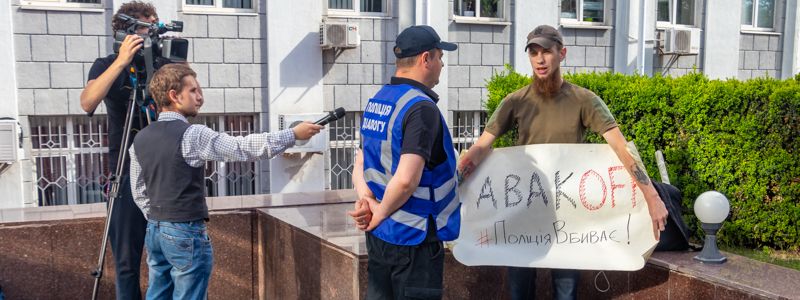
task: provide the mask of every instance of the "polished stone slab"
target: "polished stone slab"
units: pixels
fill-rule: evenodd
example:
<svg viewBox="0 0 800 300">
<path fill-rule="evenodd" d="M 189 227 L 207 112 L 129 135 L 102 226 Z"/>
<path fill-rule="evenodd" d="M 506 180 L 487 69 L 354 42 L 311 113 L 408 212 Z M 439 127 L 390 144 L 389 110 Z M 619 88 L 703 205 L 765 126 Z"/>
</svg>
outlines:
<svg viewBox="0 0 800 300">
<path fill-rule="evenodd" d="M 268 215 L 310 234 L 355 255 L 366 256 L 367 252 L 364 233 L 356 228 L 353 219 L 345 213 L 355 207 L 352 203 L 342 203 L 338 204 L 320 205 L 298 207 L 280 208 L 271 208 L 259 209 L 258 211 Z"/>
<path fill-rule="evenodd" d="M 90 297 L 94 278 L 89 275 L 97 263 L 98 248 L 101 242 L 106 212 L 105 202 L 96 204 L 55 206 L 6 210 L 0 211 L 0 283 L 9 299 L 85 299 Z M 211 209 L 208 228 L 214 249 L 214 267 L 209 287 L 209 299 L 252 299 L 258 297 L 259 279 L 259 258 L 262 252 L 259 242 L 259 222 L 254 209 L 260 207 L 287 207 L 333 203 L 346 203 L 355 199 L 355 193 L 350 190 L 324 192 L 206 198 Z M 114 282 L 113 255 L 109 248 L 106 252 L 106 262 L 100 288 L 100 299 L 114 299 Z M 142 273 L 140 278 L 142 290 L 146 288 L 147 278 L 146 253 L 141 267 Z"/>
<path fill-rule="evenodd" d="M 260 213 L 259 218 L 261 238 L 260 246 L 262 250 L 259 261 L 259 294 L 261 299 L 363 299 L 365 290 L 366 261 L 359 256 L 330 243 L 323 241 L 317 236 L 307 231 L 301 230 L 268 214 Z M 301 221 L 312 220 L 304 218 L 318 218 L 315 214 L 290 216 Z M 317 230 L 311 225 L 309 230 Z M 348 207 L 352 204 L 341 204 Z"/>
<path fill-rule="evenodd" d="M 269 194 L 217 197 L 207 197 L 206 201 L 210 211 L 245 210 L 266 207 L 278 207 L 312 205 L 335 203 L 353 202 L 356 198 L 354 190 L 336 190 L 334 191 L 309 192 L 278 194 Z M 8 209 L 0 209 L 0 227 L 4 224 L 17 223 L 80 219 L 91 218 L 104 218 L 107 213 L 106 203 L 95 203 L 91 204 L 66 205 Z"/>
<path fill-rule="evenodd" d="M 686 275 L 690 277 L 698 277 L 712 284 L 729 289 L 733 289 L 768 298 L 787 299 L 800 299 L 800 271 L 787 268 L 772 264 L 764 263 L 731 253 L 723 253 L 728 259 L 726 263 L 717 265 L 701 263 L 693 259 L 697 252 L 656 252 L 648 262 Z"/>
<path fill-rule="evenodd" d="M 17 225 L 19 226 L 0 226 L 0 282 L 8 299 L 85 299 L 91 297 L 94 277 L 89 274 L 97 265 L 97 258 L 100 242 L 100 233 L 104 225 L 101 219 L 70 221 Z M 104 274 L 100 287 L 100 299 L 113 299 L 114 286 L 113 256 L 108 246 Z"/>
<path fill-rule="evenodd" d="M 330 192 L 209 198 L 209 204 L 212 208 L 208 231 L 215 249 L 215 264 L 209 289 L 209 299 L 364 299 L 366 290 L 366 264 L 367 256 L 363 233 L 357 230 L 346 211 L 353 209 L 354 191 L 328 191 Z M 93 279 L 89 274 L 96 262 L 105 213 L 105 204 L 95 204 L 0 211 L 4 217 L 0 223 L 0 282 L 10 299 L 84 299 L 90 296 Z M 696 252 L 656 252 L 643 269 L 635 272 L 599 271 L 582 271 L 578 298 L 585 299 L 800 299 L 800 272 L 728 254 L 729 262 L 722 265 L 705 265 L 691 260 Z M 445 263 L 445 299 L 508 299 L 505 267 L 470 267 L 459 264 L 448 251 Z M 101 299 L 113 299 L 113 279 L 112 254 L 108 251 L 105 273 L 101 286 Z M 539 270 L 537 281 L 530 283 L 538 286 L 537 297 L 544 299 L 552 297 L 548 270 Z M 147 271 L 144 265 L 142 277 L 143 287 L 146 283 Z"/>
<path fill-rule="evenodd" d="M 592 299 L 800 299 L 800 272 L 726 253 L 729 259 L 728 263 L 721 265 L 708 265 L 692 260 L 698 252 L 655 252 L 643 269 L 632 272 L 610 271 L 581 271 L 581 280 L 579 286 L 579 298 Z M 366 282 L 366 261 L 367 257 L 364 234 L 356 229 L 352 220 L 345 212 L 353 209 L 352 203 L 312 206 L 260 209 L 272 225 L 265 228 L 282 226 L 284 232 L 281 238 L 266 236 L 267 249 L 271 243 L 282 245 L 299 257 L 284 256 L 282 261 L 291 261 L 292 272 L 282 274 L 291 278 L 311 278 L 327 271 L 305 265 L 305 258 L 324 249 L 337 249 L 340 255 L 327 255 L 326 259 L 340 260 L 348 264 L 358 264 L 358 269 L 349 268 L 338 276 L 349 276 L 346 285 L 363 288 L 356 293 L 363 299 Z M 507 299 L 506 267 L 467 267 L 456 261 L 448 250 L 445 267 L 445 299 Z M 543 299 L 552 297 L 549 270 L 539 270 L 537 280 L 531 283 L 537 285 L 537 295 Z M 294 294 L 291 289 L 279 293 L 265 293 L 269 296 L 302 296 L 307 294 Z M 321 283 L 313 288 L 332 288 Z M 276 263 L 270 267 L 280 269 L 281 265 Z M 302 236 L 303 243 L 298 243 L 298 236 Z M 266 252 L 268 257 L 274 253 Z"/>
<path fill-rule="evenodd" d="M 52 221 L 0 226 L 0 282 L 8 299 L 87 299 L 91 297 L 94 277 L 89 274 L 96 267 L 104 222 L 102 218 L 67 221 Z M 207 225 L 214 250 L 214 265 L 209 287 L 209 299 L 251 299 L 257 297 L 258 267 L 257 219 L 254 211 L 234 211 L 213 213 Z M 115 294 L 114 285 L 115 280 L 113 254 L 107 245 L 106 261 L 100 287 L 99 299 L 114 299 Z M 146 290 L 148 271 L 145 252 L 142 260 L 140 281 L 142 290 Z"/>
</svg>

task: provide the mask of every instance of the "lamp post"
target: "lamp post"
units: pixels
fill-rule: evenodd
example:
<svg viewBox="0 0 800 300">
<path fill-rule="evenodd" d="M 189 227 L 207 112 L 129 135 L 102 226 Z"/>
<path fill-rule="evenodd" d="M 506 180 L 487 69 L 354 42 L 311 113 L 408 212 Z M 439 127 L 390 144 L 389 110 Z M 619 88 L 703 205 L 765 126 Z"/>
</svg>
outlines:
<svg viewBox="0 0 800 300">
<path fill-rule="evenodd" d="M 728 259 L 721 254 L 716 244 L 716 233 L 721 228 L 721 224 L 728 216 L 730 209 L 729 201 L 724 195 L 716 191 L 707 191 L 698 196 L 694 204 L 694 210 L 695 214 L 702 223 L 702 228 L 706 234 L 704 246 L 700 254 L 693 258 L 703 263 L 718 264 L 722 264 Z"/>
</svg>

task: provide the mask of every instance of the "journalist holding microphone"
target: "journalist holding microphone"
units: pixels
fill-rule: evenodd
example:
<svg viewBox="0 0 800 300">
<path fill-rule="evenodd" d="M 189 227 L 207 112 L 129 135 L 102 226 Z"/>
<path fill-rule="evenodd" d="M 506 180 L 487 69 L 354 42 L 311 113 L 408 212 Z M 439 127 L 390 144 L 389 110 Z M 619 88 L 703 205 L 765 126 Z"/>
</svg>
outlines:
<svg viewBox="0 0 800 300">
<path fill-rule="evenodd" d="M 130 150 L 130 160 L 131 188 L 134 200 L 148 219 L 145 243 L 148 254 L 149 279 L 147 299 L 201 299 L 205 298 L 213 263 L 212 247 L 206 231 L 208 213 L 204 193 L 204 161 L 249 161 L 273 157 L 294 145 L 296 140 L 305 140 L 320 132 L 323 127 L 306 121 L 292 128 L 272 133 L 259 133 L 235 137 L 215 131 L 203 125 L 189 124 L 186 118 L 196 116 L 205 99 L 196 78 L 196 73 L 186 64 L 169 64 L 159 69 L 152 80 L 150 88 L 160 112 L 158 121 L 148 126 L 137 135 Z"/>
</svg>

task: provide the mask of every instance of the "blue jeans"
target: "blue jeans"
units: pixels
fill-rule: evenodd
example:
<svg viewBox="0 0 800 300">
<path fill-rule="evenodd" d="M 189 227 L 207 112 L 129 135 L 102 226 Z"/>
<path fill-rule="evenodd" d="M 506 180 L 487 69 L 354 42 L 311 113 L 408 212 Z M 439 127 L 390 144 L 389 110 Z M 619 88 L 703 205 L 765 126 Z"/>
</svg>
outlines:
<svg viewBox="0 0 800 300">
<path fill-rule="evenodd" d="M 516 267 L 508 267 L 508 279 L 510 288 L 511 300 L 534 299 L 535 295 L 536 272 L 536 268 Z M 553 299 L 565 300 L 570 299 L 577 299 L 577 285 L 580 275 L 580 271 L 569 269 L 551 269 L 553 295 Z"/>
<path fill-rule="evenodd" d="M 145 242 L 148 253 L 147 261 L 149 268 L 149 283 L 145 299 L 205 299 L 213 262 L 213 252 L 204 221 L 184 222 L 160 222 L 150 220 L 148 224 Z"/>
</svg>

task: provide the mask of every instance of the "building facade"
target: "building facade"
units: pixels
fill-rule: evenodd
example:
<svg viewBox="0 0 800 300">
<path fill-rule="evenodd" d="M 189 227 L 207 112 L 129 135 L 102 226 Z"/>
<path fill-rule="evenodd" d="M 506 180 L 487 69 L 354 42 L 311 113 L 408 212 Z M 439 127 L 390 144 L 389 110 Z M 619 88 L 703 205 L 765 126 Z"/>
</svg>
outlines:
<svg viewBox="0 0 800 300">
<path fill-rule="evenodd" d="M 248 163 L 207 163 L 206 185 L 209 196 L 312 191 L 352 187 L 349 179 L 354 151 L 358 146 L 358 128 L 363 105 L 395 72 L 392 43 L 400 30 L 419 23 L 434 27 L 443 39 L 459 43 L 459 50 L 447 53 L 441 82 L 434 90 L 442 96 L 439 106 L 448 118 L 458 150 L 469 146 L 481 132 L 485 117 L 486 81 L 507 64 L 528 75 L 531 69 L 524 49 L 527 33 L 539 24 L 558 26 L 564 36 L 568 56 L 563 65 L 566 72 L 614 72 L 679 76 L 695 70 L 716 78 L 793 77 L 800 69 L 800 8 L 796 0 L 439 0 L 307 0 L 285 1 L 247 0 L 154 0 L 161 21 L 184 20 L 184 32 L 175 34 L 190 40 L 189 62 L 198 75 L 206 100 L 200 116 L 192 120 L 235 135 L 278 130 L 298 118 L 312 119 L 339 106 L 349 111 L 344 119 L 329 125 L 321 147 L 297 150 L 271 160 Z M 19 122 L 23 137 L 17 160 L 3 163 L 0 188 L 5 193 L 0 208 L 102 202 L 108 182 L 106 120 L 102 104 L 91 119 L 80 108 L 79 97 L 94 59 L 114 52 L 110 18 L 124 0 L 13 0 L 0 4 L 0 40 L 8 46 L 0 48 L 0 104 L 0 116 Z M 357 28 L 356 46 L 320 48 L 320 27 L 322 23 Z"/>
</svg>

